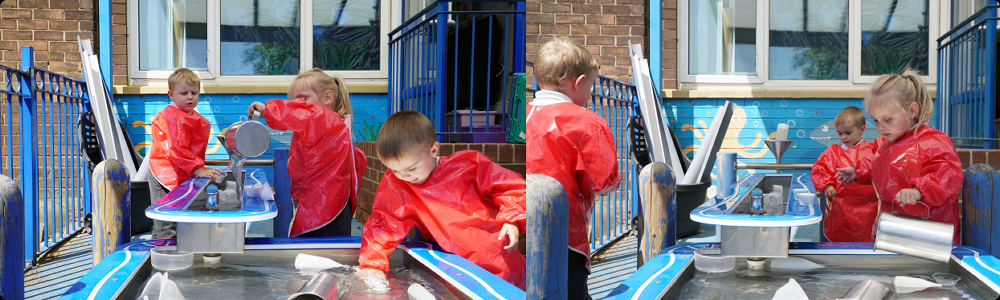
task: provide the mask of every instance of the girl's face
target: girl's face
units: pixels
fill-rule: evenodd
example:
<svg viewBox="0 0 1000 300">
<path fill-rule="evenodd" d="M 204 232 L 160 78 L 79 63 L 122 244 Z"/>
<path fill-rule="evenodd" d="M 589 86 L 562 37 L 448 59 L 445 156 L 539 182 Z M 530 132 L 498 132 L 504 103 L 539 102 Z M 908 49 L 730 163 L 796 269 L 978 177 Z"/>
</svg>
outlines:
<svg viewBox="0 0 1000 300">
<path fill-rule="evenodd" d="M 291 99 L 295 99 L 300 98 L 304 99 L 306 103 L 311 104 L 320 105 L 331 109 L 334 100 L 333 91 L 326 91 L 326 93 L 321 94 L 317 94 L 316 92 L 304 85 L 295 88 L 291 89 L 288 94 L 292 95 Z"/>
<path fill-rule="evenodd" d="M 878 132 L 886 138 L 888 142 L 893 142 L 897 140 L 911 128 L 915 125 L 914 120 L 919 112 L 919 105 L 915 102 L 911 102 L 910 105 L 903 110 L 896 109 L 888 105 L 884 105 L 873 110 L 871 116 L 875 123 Z"/>
</svg>

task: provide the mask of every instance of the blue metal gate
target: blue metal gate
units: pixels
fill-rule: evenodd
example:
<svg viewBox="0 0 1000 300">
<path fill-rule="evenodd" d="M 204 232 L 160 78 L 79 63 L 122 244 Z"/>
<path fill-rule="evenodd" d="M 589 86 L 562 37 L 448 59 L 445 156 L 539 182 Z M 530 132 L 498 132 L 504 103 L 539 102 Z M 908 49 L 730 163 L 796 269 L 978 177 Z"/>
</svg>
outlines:
<svg viewBox="0 0 1000 300">
<path fill-rule="evenodd" d="M 995 126 L 996 76 L 997 10 L 1000 6 L 992 5 L 984 8 L 958 25 L 938 39 L 938 59 L 940 66 L 938 73 L 938 114 L 940 129 L 952 137 L 956 147 L 965 148 L 995 148 L 998 135 L 994 134 Z"/>
</svg>

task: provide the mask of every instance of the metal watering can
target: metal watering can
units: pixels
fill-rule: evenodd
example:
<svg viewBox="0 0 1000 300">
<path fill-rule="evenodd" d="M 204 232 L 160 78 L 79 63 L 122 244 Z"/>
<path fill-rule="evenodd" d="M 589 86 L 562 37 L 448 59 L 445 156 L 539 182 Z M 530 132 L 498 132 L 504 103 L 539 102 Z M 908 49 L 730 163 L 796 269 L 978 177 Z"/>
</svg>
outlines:
<svg viewBox="0 0 1000 300">
<path fill-rule="evenodd" d="M 259 156 L 264 154 L 269 148 L 271 139 L 267 127 L 258 121 L 261 113 L 255 111 L 251 117 L 245 122 L 237 122 L 222 130 L 217 138 L 230 156 L 230 162 L 228 170 L 235 176 L 237 184 L 238 196 L 241 200 L 243 196 L 243 188 L 242 167 L 245 159 Z"/>
<path fill-rule="evenodd" d="M 946 263 L 950 260 L 954 230 L 954 224 L 929 220 L 930 208 L 925 203 L 917 202 L 927 208 L 927 217 L 919 218 L 895 214 L 895 205 L 892 205 L 893 209 L 892 214 L 880 211 L 875 223 L 873 233 L 875 241 L 875 249 L 913 256 L 939 262 Z"/>
</svg>

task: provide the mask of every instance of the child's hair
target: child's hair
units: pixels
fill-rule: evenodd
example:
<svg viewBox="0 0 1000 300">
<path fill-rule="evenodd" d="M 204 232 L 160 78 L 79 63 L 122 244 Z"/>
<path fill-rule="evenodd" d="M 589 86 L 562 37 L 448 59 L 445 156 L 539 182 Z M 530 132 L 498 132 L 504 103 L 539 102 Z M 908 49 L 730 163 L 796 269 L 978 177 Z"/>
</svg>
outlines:
<svg viewBox="0 0 1000 300">
<path fill-rule="evenodd" d="M 864 102 L 865 110 L 870 114 L 876 109 L 885 109 L 886 105 L 906 112 L 910 103 L 916 102 L 920 107 L 917 117 L 913 120 L 915 124 L 922 124 L 927 122 L 933 114 L 933 105 L 931 96 L 920 78 L 919 74 L 912 70 L 908 70 L 901 75 L 895 74 L 887 74 L 879 76 L 873 84 L 865 97 Z"/>
<path fill-rule="evenodd" d="M 330 76 L 325 73 L 319 68 L 314 68 L 300 74 L 293 80 L 288 89 L 289 93 L 300 88 L 305 87 L 315 92 L 321 98 L 327 90 L 332 91 L 336 99 L 330 109 L 336 112 L 341 116 L 352 115 L 352 109 L 349 97 L 349 93 L 343 79 L 337 76 Z M 288 94 L 289 99 L 296 95 Z"/>
<path fill-rule="evenodd" d="M 560 81 L 567 78 L 574 78 L 580 75 L 585 75 L 591 77 L 597 74 L 599 66 L 597 62 L 587 50 L 578 44 L 567 38 L 563 37 L 557 37 L 543 44 L 538 51 L 534 64 L 534 76 L 539 85 L 543 88 L 557 86 Z"/>
<path fill-rule="evenodd" d="M 415 153 L 420 150 L 428 149 L 436 140 L 434 127 L 428 118 L 419 112 L 415 111 L 401 111 L 395 113 L 388 117 L 382 126 L 377 138 L 376 143 L 377 155 L 380 160 L 399 160 Z"/>
<path fill-rule="evenodd" d="M 848 106 L 836 115 L 834 121 L 834 125 L 838 127 L 844 126 L 845 127 L 860 127 L 866 124 L 865 116 L 863 111 L 859 108 L 854 106 Z"/>
<path fill-rule="evenodd" d="M 200 79 L 196 73 L 187 68 L 179 68 L 168 77 L 168 89 L 173 90 L 176 83 L 181 82 L 187 83 L 200 88 Z"/>
</svg>

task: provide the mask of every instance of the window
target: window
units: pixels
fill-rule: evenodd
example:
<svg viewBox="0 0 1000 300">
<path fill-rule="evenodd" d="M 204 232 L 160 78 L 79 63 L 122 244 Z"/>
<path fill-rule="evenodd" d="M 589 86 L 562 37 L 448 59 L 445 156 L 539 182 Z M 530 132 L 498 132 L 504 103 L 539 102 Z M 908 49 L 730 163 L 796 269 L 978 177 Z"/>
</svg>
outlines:
<svg viewBox="0 0 1000 300">
<path fill-rule="evenodd" d="M 387 36 L 389 25 L 381 20 L 387 19 L 389 8 L 382 9 L 380 0 L 131 0 L 129 13 L 130 35 L 129 57 L 130 79 L 149 82 L 163 81 L 177 68 L 185 67 L 197 71 L 202 78 L 235 85 L 266 82 L 278 84 L 289 80 L 302 71 L 317 67 L 345 78 L 384 80 L 387 76 Z"/>
<path fill-rule="evenodd" d="M 680 2 L 678 15 L 679 33 L 679 80 L 682 85 L 690 86 L 721 84 L 756 84 L 774 87 L 833 86 L 851 86 L 858 83 L 871 83 L 878 74 L 900 72 L 910 67 L 924 74 L 926 82 L 933 83 L 935 79 L 936 43 L 938 32 L 937 0 L 687 0 Z"/>
</svg>

